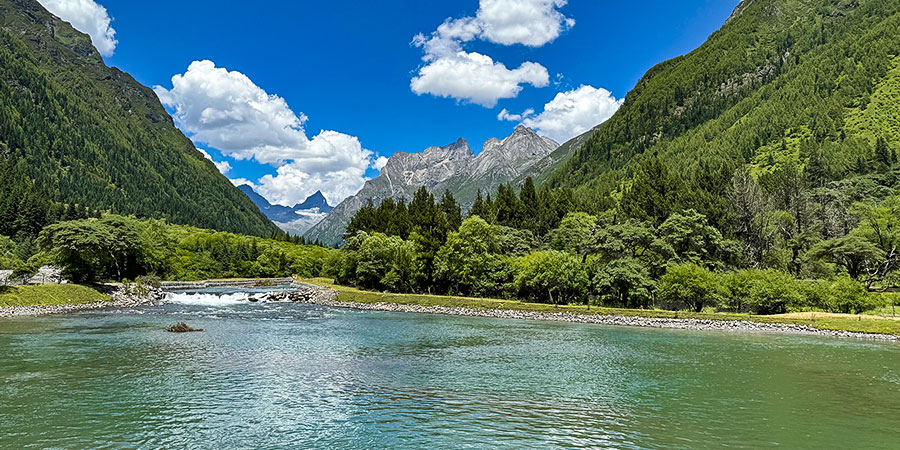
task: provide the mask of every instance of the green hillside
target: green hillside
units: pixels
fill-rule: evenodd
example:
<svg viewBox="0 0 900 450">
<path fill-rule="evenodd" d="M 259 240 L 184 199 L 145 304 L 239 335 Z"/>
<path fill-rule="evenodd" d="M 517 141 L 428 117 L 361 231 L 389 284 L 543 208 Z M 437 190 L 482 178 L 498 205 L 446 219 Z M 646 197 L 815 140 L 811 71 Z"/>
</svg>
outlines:
<svg viewBox="0 0 900 450">
<path fill-rule="evenodd" d="M 549 186 L 575 188 L 581 199 L 601 210 L 615 206 L 615 191 L 624 191 L 631 174 L 652 154 L 687 182 L 700 182 L 713 170 L 732 170 L 748 162 L 755 174 L 771 172 L 778 166 L 791 162 L 802 168 L 811 163 L 819 171 L 817 184 L 842 179 L 851 171 L 868 172 L 878 138 L 883 138 L 894 151 L 900 148 L 900 17 L 900 3 L 888 0 L 743 0 L 727 23 L 694 52 L 662 63 L 651 69 L 627 96 L 621 109 L 595 132 L 548 180 Z"/>
<path fill-rule="evenodd" d="M 248 234 L 267 236 L 278 230 L 244 194 L 230 184 L 175 126 L 153 91 L 118 69 L 107 67 L 87 36 L 49 13 L 34 0 L 0 0 L 0 167 L 0 193 L 11 194 L 22 190 L 42 192 L 41 196 L 54 202 L 83 205 L 116 213 L 168 219 L 173 222 Z M 0 199 L 6 213 L 21 215 L 23 209 L 35 208 L 13 198 Z"/>
</svg>

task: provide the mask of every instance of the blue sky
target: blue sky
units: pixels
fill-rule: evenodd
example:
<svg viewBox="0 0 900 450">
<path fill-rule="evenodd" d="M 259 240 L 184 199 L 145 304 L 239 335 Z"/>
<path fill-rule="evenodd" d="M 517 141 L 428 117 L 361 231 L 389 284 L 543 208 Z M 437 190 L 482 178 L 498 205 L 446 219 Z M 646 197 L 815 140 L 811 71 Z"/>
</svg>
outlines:
<svg viewBox="0 0 900 450">
<path fill-rule="evenodd" d="M 558 20 L 559 28 L 542 37 L 536 31 L 517 36 L 508 21 L 498 26 L 485 5 L 479 13 L 479 0 L 432 1 L 388 0 L 369 2 L 344 0 L 275 2 L 271 1 L 242 2 L 209 0 L 136 2 L 132 0 L 94 0 L 107 11 L 116 44 L 105 50 L 107 63 L 131 74 L 142 84 L 161 87 L 161 96 L 181 128 L 217 161 L 228 163 L 226 177 L 251 181 L 269 201 L 292 204 L 321 187 L 332 204 L 353 193 L 365 178 L 378 174 L 372 161 L 399 151 L 420 151 L 429 146 L 445 145 L 463 136 L 477 153 L 487 138 L 508 136 L 519 120 L 532 119 L 525 124 L 546 126 L 545 134 L 562 141 L 575 129 L 553 129 L 550 115 L 539 115 L 558 92 L 573 92 L 582 85 L 605 89 L 579 99 L 609 103 L 579 119 L 585 122 L 604 119 L 649 67 L 695 48 L 723 23 L 739 0 L 652 0 L 641 2 L 581 0 L 480 0 L 486 3 L 534 4 L 544 19 Z M 457 92 L 456 79 L 440 80 L 443 72 L 434 72 L 417 95 L 410 84 L 422 68 L 442 58 L 445 53 L 435 51 L 428 61 L 429 47 L 412 43 L 420 32 L 426 41 L 439 36 L 433 32 L 450 17 L 454 25 L 480 23 L 474 37 L 447 38 L 457 50 L 487 58 L 515 72 L 524 63 L 529 67 L 513 98 L 490 98 L 493 92 L 476 97 L 444 98 L 427 92 Z M 67 6 L 76 0 L 40 0 L 44 5 L 94 37 L 105 29 L 104 15 Z M 249 112 L 222 103 L 221 89 L 237 89 L 251 96 L 261 92 L 284 99 Z M 207 128 L 210 119 L 200 113 L 221 110 L 219 127 Z M 526 10 L 520 18 L 523 27 L 535 26 Z M 184 86 L 174 88 L 172 76 L 185 75 Z M 505 109 L 517 120 L 498 120 L 498 114 Z M 318 139 L 320 129 L 337 132 Z M 293 113 L 299 122 L 284 117 L 285 111 Z M 191 66 L 192 62 L 211 60 L 211 64 Z M 291 135 L 299 125 L 302 135 Z M 534 114 L 519 117 L 530 108 Z"/>
</svg>

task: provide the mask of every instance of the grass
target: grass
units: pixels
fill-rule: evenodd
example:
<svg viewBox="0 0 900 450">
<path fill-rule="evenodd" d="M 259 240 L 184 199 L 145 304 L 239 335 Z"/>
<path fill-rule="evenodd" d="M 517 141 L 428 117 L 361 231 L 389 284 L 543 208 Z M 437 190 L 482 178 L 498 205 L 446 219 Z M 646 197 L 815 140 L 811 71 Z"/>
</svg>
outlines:
<svg viewBox="0 0 900 450">
<path fill-rule="evenodd" d="M 474 309 L 502 309 L 554 313 L 561 312 L 586 315 L 609 315 L 660 318 L 717 320 L 740 320 L 757 322 L 805 325 L 818 329 L 884 334 L 900 335 L 900 321 L 879 318 L 850 315 L 830 315 L 826 317 L 796 318 L 781 316 L 762 316 L 746 314 L 722 313 L 697 313 L 682 311 L 628 309 L 577 305 L 555 305 L 495 299 L 415 294 L 396 294 L 367 291 L 335 284 L 331 279 L 323 278 L 301 279 L 309 283 L 331 287 L 338 291 L 338 301 L 362 303 L 389 303 L 407 305 L 458 307 Z"/>
<path fill-rule="evenodd" d="M 111 301 L 110 297 L 90 287 L 72 284 L 49 284 L 47 285 L 0 287 L 0 307 L 47 305 L 77 304 L 90 303 L 101 301 Z"/>
</svg>

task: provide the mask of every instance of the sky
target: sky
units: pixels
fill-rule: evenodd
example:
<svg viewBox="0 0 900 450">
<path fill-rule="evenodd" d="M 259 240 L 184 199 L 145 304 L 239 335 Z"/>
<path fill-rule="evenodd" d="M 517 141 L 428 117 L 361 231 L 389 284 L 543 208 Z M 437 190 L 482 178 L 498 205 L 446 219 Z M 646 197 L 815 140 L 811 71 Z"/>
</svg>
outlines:
<svg viewBox="0 0 900 450">
<path fill-rule="evenodd" d="M 154 90 L 181 130 L 236 184 L 249 183 L 271 202 L 291 206 L 320 189 L 333 206 L 359 190 L 396 151 L 416 152 L 465 138 L 476 153 L 490 137 L 504 138 L 521 122 L 562 143 L 610 117 L 643 74 L 655 64 L 693 50 L 722 25 L 739 0 L 646 0 L 641 2 L 609 0 L 455 0 L 303 1 L 157 0 L 150 4 L 128 0 L 38 0 L 49 10 L 88 34 L 108 65 L 118 67 Z"/>
</svg>

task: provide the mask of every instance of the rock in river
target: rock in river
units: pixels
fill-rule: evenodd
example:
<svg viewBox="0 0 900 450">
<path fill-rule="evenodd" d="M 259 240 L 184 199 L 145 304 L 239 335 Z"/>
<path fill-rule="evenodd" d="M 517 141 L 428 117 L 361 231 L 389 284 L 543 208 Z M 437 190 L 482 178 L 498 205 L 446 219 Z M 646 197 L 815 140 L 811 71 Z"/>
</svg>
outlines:
<svg viewBox="0 0 900 450">
<path fill-rule="evenodd" d="M 192 328 L 183 322 L 179 322 L 165 329 L 167 330 L 165 331 L 177 333 L 194 332 L 200 332 L 204 329 L 196 329 Z"/>
</svg>

